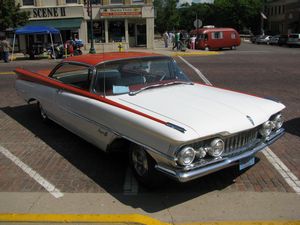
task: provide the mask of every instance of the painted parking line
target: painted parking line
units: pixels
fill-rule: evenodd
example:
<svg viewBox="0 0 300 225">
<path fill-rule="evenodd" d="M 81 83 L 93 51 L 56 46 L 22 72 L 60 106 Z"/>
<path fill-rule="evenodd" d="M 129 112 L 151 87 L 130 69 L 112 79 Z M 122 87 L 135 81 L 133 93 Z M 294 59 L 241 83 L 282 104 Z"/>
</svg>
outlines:
<svg viewBox="0 0 300 225">
<path fill-rule="evenodd" d="M 57 223 L 112 223 L 122 223 L 126 224 L 131 223 L 149 225 L 212 225 L 300 225 L 300 221 L 290 221 L 286 220 L 278 221 L 233 221 L 203 222 L 181 223 L 169 223 L 163 222 L 148 216 L 137 214 L 121 214 L 117 215 L 109 214 L 104 215 L 94 214 L 0 214 L 0 222 L 13 222 L 42 223 L 48 223 L 52 222 Z"/>
<path fill-rule="evenodd" d="M 291 188 L 292 187 L 295 192 L 300 195 L 300 181 L 288 168 L 279 158 L 279 157 L 274 154 L 271 150 L 272 149 L 268 148 L 268 147 L 261 152 L 265 155 L 268 160 L 275 168 L 281 175 Z"/>
<path fill-rule="evenodd" d="M 199 52 L 176 52 L 171 54 L 171 56 L 204 56 L 217 55 L 224 54 L 219 52 L 213 51 L 201 51 Z"/>
<path fill-rule="evenodd" d="M 139 188 L 137 180 L 136 180 L 131 171 L 130 167 L 128 167 L 126 171 L 126 174 L 123 187 L 123 191 L 124 195 L 136 195 L 138 194 L 138 190 Z"/>
<path fill-rule="evenodd" d="M 59 189 L 58 189 L 52 184 L 44 178 L 37 172 L 23 162 L 17 157 L 14 155 L 8 150 L 1 146 L 0 147 L 0 152 L 14 163 L 21 169 L 43 187 L 52 195 L 56 198 L 59 198 L 63 196 L 63 192 L 62 194 Z"/>
<path fill-rule="evenodd" d="M 15 72 L 9 71 L 5 72 L 0 72 L 0 75 L 15 75 Z"/>
<path fill-rule="evenodd" d="M 283 177 L 286 182 L 296 193 L 300 195 L 300 182 L 299 180 L 288 168 L 271 149 L 267 147 L 267 148 L 262 151 L 262 152 L 266 157 L 271 164 L 272 164 L 279 174 Z M 204 74 L 203 75 L 199 69 L 195 67 L 180 56 L 177 56 L 196 72 L 199 76 L 205 83 L 205 84 L 213 86 L 212 85 L 212 83 L 208 81 Z"/>
</svg>

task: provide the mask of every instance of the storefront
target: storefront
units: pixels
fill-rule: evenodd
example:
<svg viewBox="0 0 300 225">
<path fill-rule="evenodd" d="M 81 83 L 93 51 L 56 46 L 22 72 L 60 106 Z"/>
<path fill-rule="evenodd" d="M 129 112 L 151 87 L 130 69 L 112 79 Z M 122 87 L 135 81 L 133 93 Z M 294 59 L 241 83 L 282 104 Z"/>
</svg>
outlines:
<svg viewBox="0 0 300 225">
<path fill-rule="evenodd" d="M 136 1 L 132 0 L 128 2 L 134 3 L 136 4 L 116 4 L 111 0 L 104 5 L 96 4 L 92 7 L 92 28 L 91 26 L 91 20 L 85 5 L 75 3 L 69 4 L 65 1 L 57 1 L 60 5 L 53 4 L 50 6 L 45 5 L 33 6 L 25 6 L 21 7 L 21 10 L 30 12 L 30 17 L 28 25 L 51 26 L 60 30 L 64 41 L 74 38 L 75 34 L 78 34 L 80 39 L 84 41 L 86 50 L 90 48 L 91 30 L 93 27 L 93 33 L 94 47 L 99 51 L 114 51 L 118 50 L 118 45 L 121 41 L 124 49 L 128 49 L 130 47 L 139 47 L 154 48 L 154 9 L 152 4 L 144 4 L 144 1 Z M 35 36 L 31 38 L 30 42 L 46 42 L 48 37 Z M 20 46 L 28 41 L 21 37 L 20 42 Z"/>
</svg>

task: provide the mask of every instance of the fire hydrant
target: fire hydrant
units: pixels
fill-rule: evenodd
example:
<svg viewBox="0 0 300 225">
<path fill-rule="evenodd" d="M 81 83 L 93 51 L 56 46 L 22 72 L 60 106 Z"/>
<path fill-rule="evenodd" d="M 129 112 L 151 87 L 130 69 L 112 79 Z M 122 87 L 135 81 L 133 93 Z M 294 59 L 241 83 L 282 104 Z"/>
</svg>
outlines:
<svg viewBox="0 0 300 225">
<path fill-rule="evenodd" d="M 119 52 L 123 52 L 124 51 L 123 46 L 123 44 L 120 42 L 118 45 Z"/>
</svg>

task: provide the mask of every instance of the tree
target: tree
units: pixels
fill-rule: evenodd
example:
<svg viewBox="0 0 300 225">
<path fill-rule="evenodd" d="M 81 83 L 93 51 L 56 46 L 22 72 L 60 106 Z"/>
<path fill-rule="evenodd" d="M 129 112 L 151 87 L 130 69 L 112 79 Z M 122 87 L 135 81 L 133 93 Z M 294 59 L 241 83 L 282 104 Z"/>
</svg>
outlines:
<svg viewBox="0 0 300 225">
<path fill-rule="evenodd" d="M 179 27 L 179 13 L 176 7 L 176 0 L 154 0 L 154 5 L 156 12 L 156 17 L 155 21 L 156 31 L 162 33 L 167 30 L 171 30 L 176 29 Z"/>
<path fill-rule="evenodd" d="M 24 25 L 28 20 L 29 16 L 29 12 L 20 12 L 20 4 L 18 4 L 16 5 L 14 0 L 3 0 L 1 1 L 0 20 L 0 29 L 1 31 L 5 31 L 8 28 L 16 28 L 16 27 Z"/>
</svg>

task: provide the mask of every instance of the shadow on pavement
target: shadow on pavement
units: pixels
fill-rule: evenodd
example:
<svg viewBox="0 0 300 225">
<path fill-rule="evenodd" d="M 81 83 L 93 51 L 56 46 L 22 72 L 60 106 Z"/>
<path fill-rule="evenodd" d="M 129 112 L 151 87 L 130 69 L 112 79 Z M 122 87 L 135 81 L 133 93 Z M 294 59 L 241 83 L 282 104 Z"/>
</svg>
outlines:
<svg viewBox="0 0 300 225">
<path fill-rule="evenodd" d="M 296 136 L 300 137 L 300 118 L 296 118 L 289 120 L 284 123 L 284 127 L 286 132 Z"/>
<path fill-rule="evenodd" d="M 84 192 L 102 192 L 98 190 L 104 189 L 108 193 L 121 202 L 134 208 L 140 208 L 147 212 L 156 212 L 182 203 L 210 192 L 217 190 L 222 190 L 233 184 L 235 179 L 247 170 L 240 171 L 234 166 L 215 173 L 187 183 L 180 183 L 167 179 L 161 187 L 150 190 L 144 187 L 139 186 L 139 190 L 137 194 L 133 195 L 125 195 L 123 188 L 125 178 L 128 165 L 127 152 L 106 154 L 92 145 L 60 126 L 54 123 L 46 124 L 41 121 L 39 113 L 35 104 L 15 107 L 6 107 L 0 109 L 5 113 L 23 126 L 43 141 L 76 168 L 95 182 L 98 189 L 92 189 L 87 188 L 68 190 L 65 185 L 61 192 L 73 192 L 77 193 Z M 72 178 L 76 181 L 76 172 Z M 60 173 L 60 168 L 56 170 Z M 87 182 L 83 180 L 80 182 Z"/>
</svg>

